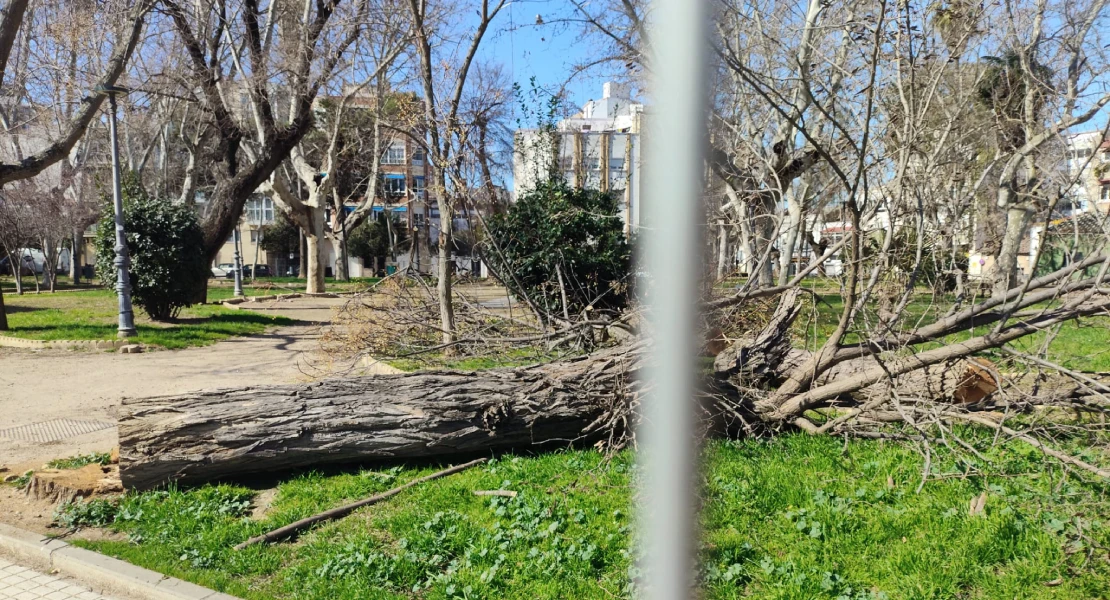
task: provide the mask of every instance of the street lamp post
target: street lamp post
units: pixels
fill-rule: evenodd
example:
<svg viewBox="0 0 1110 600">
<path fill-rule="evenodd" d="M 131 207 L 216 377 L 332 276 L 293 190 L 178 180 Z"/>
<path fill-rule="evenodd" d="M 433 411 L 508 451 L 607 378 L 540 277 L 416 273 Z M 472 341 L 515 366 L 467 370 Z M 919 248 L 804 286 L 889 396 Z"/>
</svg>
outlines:
<svg viewBox="0 0 1110 600">
<path fill-rule="evenodd" d="M 115 235 L 115 257 L 113 261 L 117 271 L 116 289 L 118 298 L 118 326 L 117 337 L 122 338 L 132 337 L 136 335 L 131 297 L 131 288 L 129 278 L 130 259 L 125 234 L 123 214 L 119 150 L 116 117 L 117 108 L 116 101 L 116 94 L 125 94 L 129 91 L 123 87 L 98 85 L 94 91 L 108 96 L 109 104 L 109 123 L 113 172 L 113 192 Z"/>
<path fill-rule="evenodd" d="M 238 297 L 243 296 L 242 281 L 242 268 L 240 248 L 241 235 L 239 227 L 236 226 L 233 233 L 234 241 L 234 296 Z"/>
</svg>

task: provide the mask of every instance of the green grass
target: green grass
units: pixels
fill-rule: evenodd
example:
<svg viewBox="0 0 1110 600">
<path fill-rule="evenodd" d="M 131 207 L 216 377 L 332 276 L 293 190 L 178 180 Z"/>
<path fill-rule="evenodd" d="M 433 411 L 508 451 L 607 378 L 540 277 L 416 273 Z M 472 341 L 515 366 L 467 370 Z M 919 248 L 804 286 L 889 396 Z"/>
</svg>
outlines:
<svg viewBox="0 0 1110 600">
<path fill-rule="evenodd" d="M 102 287 L 98 280 L 89 281 L 82 279 L 80 285 L 74 286 L 70 278 L 64 275 L 59 275 L 54 289 L 62 291 L 78 289 L 85 290 L 90 289 L 94 289 Z M 15 293 L 16 289 L 14 278 L 9 275 L 4 275 L 0 277 L 0 290 L 7 294 Z M 35 293 L 35 278 L 28 275 L 23 276 L 23 289 L 24 293 Z M 45 292 L 48 288 L 40 284 L 40 288 Z M 37 278 L 41 281 L 41 274 Z"/>
<path fill-rule="evenodd" d="M 115 340 L 117 328 L 117 301 L 114 291 L 102 289 L 54 294 L 8 295 L 4 297 L 10 329 L 3 334 L 17 337 L 46 340 Z M 267 327 L 292 323 L 289 319 L 227 308 L 217 304 L 195 305 L 182 310 L 177 321 L 172 323 L 157 323 L 152 321 L 139 310 L 135 311 L 137 335 L 134 340 L 138 343 L 174 349 L 207 345 L 229 337 L 262 333 Z"/>
<path fill-rule="evenodd" d="M 923 460 L 911 447 L 881 442 L 855 442 L 845 447 L 841 440 L 797 434 L 772 439 L 712 443 L 705 452 L 701 581 L 709 598 L 827 599 L 1060 599 L 1105 597 L 1110 591 L 1106 546 L 1110 541 L 1105 518 L 1109 487 L 1064 476 L 1021 445 L 1004 445 L 988 453 L 995 476 L 976 475 L 982 467 L 937 451 L 930 480 L 918 495 Z M 131 495 L 122 500 L 113 528 L 129 536 L 129 541 L 79 542 L 98 551 L 249 599 L 345 600 L 391 598 L 627 598 L 634 569 L 629 546 L 634 516 L 630 491 L 636 471 L 628 452 L 609 458 L 589 449 L 526 457 L 505 456 L 487 465 L 415 487 L 398 497 L 312 530 L 295 541 L 234 551 L 230 547 L 246 538 L 325 509 L 388 489 L 438 468 L 427 466 L 302 475 L 281 482 L 271 509 L 261 522 L 247 518 L 251 489 L 223 485 Z M 474 497 L 473 490 L 512 489 L 521 493 L 516 499 Z M 78 507 L 69 521 L 102 520 L 102 510 Z M 987 491 L 985 513 L 968 515 L 970 499 Z"/>
<path fill-rule="evenodd" d="M 95 452 L 85 455 L 79 455 L 67 458 L 50 460 L 46 465 L 47 468 L 69 470 L 81 468 L 91 464 L 106 465 L 110 464 L 111 460 L 111 452 Z"/>
</svg>

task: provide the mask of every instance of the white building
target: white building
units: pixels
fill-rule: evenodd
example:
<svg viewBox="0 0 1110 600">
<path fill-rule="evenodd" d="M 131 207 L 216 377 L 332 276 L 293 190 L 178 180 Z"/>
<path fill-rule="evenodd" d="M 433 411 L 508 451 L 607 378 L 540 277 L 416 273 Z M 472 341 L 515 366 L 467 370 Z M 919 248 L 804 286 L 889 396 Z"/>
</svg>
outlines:
<svg viewBox="0 0 1110 600">
<path fill-rule="evenodd" d="M 1094 211 L 1105 215 L 1110 208 L 1110 140 L 1104 139 L 1101 130 L 1072 134 L 1067 137 L 1067 161 L 1068 175 L 1075 183 L 1071 194 L 1072 212 L 1079 213 Z"/>
<path fill-rule="evenodd" d="M 580 112 L 559 122 L 552 130 L 534 129 L 517 130 L 514 142 L 514 197 L 518 197 L 552 174 L 560 175 L 572 186 L 610 192 L 620 199 L 627 232 L 631 233 L 640 222 L 640 134 L 644 105 L 631 99 L 626 88 L 618 83 L 608 82 L 603 85 L 603 98 L 586 102 Z"/>
</svg>

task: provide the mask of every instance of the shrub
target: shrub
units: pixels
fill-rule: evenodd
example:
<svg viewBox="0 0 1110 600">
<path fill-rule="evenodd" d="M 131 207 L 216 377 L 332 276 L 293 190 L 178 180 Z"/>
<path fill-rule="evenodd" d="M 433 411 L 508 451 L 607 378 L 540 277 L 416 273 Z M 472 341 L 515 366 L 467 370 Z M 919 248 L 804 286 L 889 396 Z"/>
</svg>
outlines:
<svg viewBox="0 0 1110 600">
<path fill-rule="evenodd" d="M 624 225 L 618 214 L 618 201 L 607 193 L 569 187 L 564 181 L 552 180 L 540 184 L 513 203 L 507 212 L 490 218 L 487 245 L 495 241 L 500 252 L 491 247 L 483 254 L 492 267 L 510 282 L 517 281 L 528 295 L 543 308 L 558 315 L 562 309 L 562 291 L 560 287 L 560 275 L 566 292 L 568 313 L 577 314 L 586 308 L 620 310 L 629 303 L 632 248 L 623 231 Z"/>
<path fill-rule="evenodd" d="M 190 207 L 149 197 L 135 176 L 129 174 L 123 181 L 124 224 L 131 261 L 130 276 L 133 303 L 144 310 L 152 319 L 164 321 L 176 317 L 181 308 L 194 304 L 195 290 L 206 285 L 208 270 L 203 252 L 203 234 L 195 214 Z M 98 276 L 109 286 L 114 285 L 117 275 L 114 260 L 115 231 L 113 211 L 109 205 L 99 223 L 96 241 Z"/>
</svg>

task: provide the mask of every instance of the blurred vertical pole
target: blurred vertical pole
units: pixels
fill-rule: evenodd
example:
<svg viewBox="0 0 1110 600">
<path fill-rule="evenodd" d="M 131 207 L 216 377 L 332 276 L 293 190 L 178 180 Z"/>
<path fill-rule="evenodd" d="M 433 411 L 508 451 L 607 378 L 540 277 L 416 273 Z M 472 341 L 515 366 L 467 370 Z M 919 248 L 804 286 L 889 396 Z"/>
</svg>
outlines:
<svg viewBox="0 0 1110 600">
<path fill-rule="evenodd" d="M 698 323 L 696 316 L 701 268 L 702 187 L 705 129 L 709 2 L 705 0 L 654 0 L 650 18 L 649 49 L 651 112 L 647 115 L 645 142 L 641 267 L 651 277 L 649 302 L 652 343 L 651 367 L 645 374 L 649 390 L 643 402 L 643 424 L 637 434 L 644 474 L 640 520 L 644 554 L 641 563 L 644 599 L 673 600 L 692 598 L 696 575 L 697 452 L 695 429 L 695 400 Z"/>
</svg>

